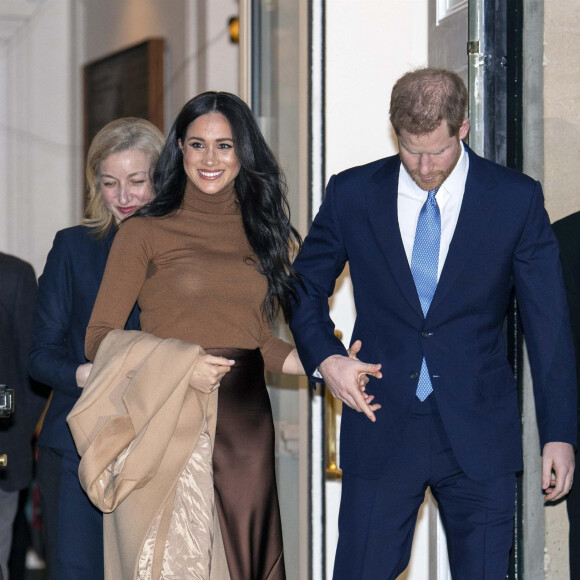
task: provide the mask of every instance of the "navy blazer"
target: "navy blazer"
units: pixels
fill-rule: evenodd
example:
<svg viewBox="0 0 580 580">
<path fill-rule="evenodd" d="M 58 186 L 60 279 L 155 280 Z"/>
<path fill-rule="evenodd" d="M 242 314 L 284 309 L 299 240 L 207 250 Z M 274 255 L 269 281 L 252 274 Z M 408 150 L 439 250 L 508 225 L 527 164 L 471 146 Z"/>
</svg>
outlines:
<svg viewBox="0 0 580 580">
<path fill-rule="evenodd" d="M 577 365 L 577 383 L 580 390 L 580 211 L 567 216 L 553 224 L 553 230 L 559 243 L 560 255 L 570 314 Z"/>
<path fill-rule="evenodd" d="M 29 359 L 29 372 L 35 379 L 48 385 L 53 389 L 52 399 L 44 421 L 39 440 L 40 445 L 76 452 L 74 442 L 66 422 L 66 417 L 83 391 L 76 384 L 76 370 L 79 365 L 88 362 L 84 354 L 85 333 L 102 278 L 110 249 L 116 230 L 112 229 L 105 237 L 98 239 L 91 233 L 91 229 L 84 226 L 76 226 L 59 231 L 56 235 L 43 272 L 39 279 L 39 291 L 36 312 L 33 345 Z M 139 329 L 138 311 L 135 307 L 125 327 L 132 330 Z"/>
<path fill-rule="evenodd" d="M 37 292 L 36 276 L 31 265 L 15 257 L 0 253 L 0 384 L 5 384 L 14 391 L 14 413 L 8 418 L 0 418 L 0 453 L 8 453 L 8 465 L 0 470 L 0 489 L 7 491 L 14 491 L 27 488 L 32 477 L 32 440 L 35 428 L 46 403 L 46 393 L 29 378 L 27 371 L 27 359 L 31 340 L 34 309 Z"/>
<path fill-rule="evenodd" d="M 395 156 L 348 170 L 330 178 L 324 201 L 294 265 L 306 285 L 299 290 L 290 325 L 302 361 L 309 376 L 324 359 L 333 354 L 346 354 L 343 346 L 333 335 L 334 326 L 329 316 L 328 299 L 345 264 L 349 262 L 357 315 L 352 338 L 362 340 L 361 361 L 382 364 L 382 380 L 371 379 L 367 389 L 381 405 L 376 423 L 344 405 L 341 427 L 341 468 L 367 478 L 379 477 L 386 467 L 390 449 L 398 445 L 416 389 L 422 358 L 426 358 L 438 406 L 457 460 L 467 476 L 477 480 L 522 469 L 521 437 L 515 379 L 507 360 L 502 328 L 514 285 L 516 291 L 531 364 L 541 444 L 554 440 L 576 444 L 576 397 L 573 347 L 557 247 L 544 206 L 541 184 L 522 174 L 483 159 L 469 150 L 469 170 L 458 222 L 431 306 L 424 318 L 399 230 L 397 204 L 400 158 Z"/>
</svg>

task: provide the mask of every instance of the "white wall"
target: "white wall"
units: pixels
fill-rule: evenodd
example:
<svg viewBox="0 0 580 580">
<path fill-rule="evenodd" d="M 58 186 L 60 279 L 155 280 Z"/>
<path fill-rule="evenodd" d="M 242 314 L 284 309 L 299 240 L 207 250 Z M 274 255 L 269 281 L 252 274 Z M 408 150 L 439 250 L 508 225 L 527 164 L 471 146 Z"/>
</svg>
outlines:
<svg viewBox="0 0 580 580">
<path fill-rule="evenodd" d="M 8 190 L 7 175 L 8 172 L 7 157 L 9 131 L 10 129 L 7 104 L 5 98 L 0 98 L 0 251 L 7 252 L 9 245 L 9 235 L 7 229 L 7 207 L 9 194 Z M 6 40 L 0 41 L 0 95 L 7 95 L 7 78 L 8 56 L 9 46 Z"/>
<path fill-rule="evenodd" d="M 75 221 L 80 209 L 80 198 L 72 194 L 79 188 L 77 162 L 79 151 L 77 93 L 79 72 L 75 56 L 77 52 L 75 43 L 76 3 L 72 0 L 45 0 L 25 23 L 5 42 L 0 69 L 0 86 L 4 105 L 1 114 L 4 131 L 0 142 L 3 172 L 0 178 L 0 250 L 17 255 L 31 262 L 38 274 L 41 270 L 55 231 Z"/>
<path fill-rule="evenodd" d="M 427 64 L 427 0 L 328 0 L 326 4 L 326 160 L 327 178 L 334 173 L 355 165 L 363 164 L 395 152 L 388 119 L 388 111 L 391 88 L 398 77 L 411 68 Z"/>
<path fill-rule="evenodd" d="M 580 191 L 578 185 L 578 166 L 580 162 L 580 64 L 577 53 L 580 49 L 580 35 L 578 31 L 578 22 L 580 18 L 580 3 L 544 0 L 544 53 L 543 57 L 544 71 L 544 190 L 546 205 L 550 218 L 554 221 L 580 210 Z"/>
<path fill-rule="evenodd" d="M 206 0 L 205 53 L 206 72 L 203 86 L 200 86 L 200 90 L 210 90 L 225 91 L 238 94 L 239 90 L 238 55 L 238 45 L 231 42 L 227 30 L 227 24 L 229 17 L 238 15 L 239 9 L 238 0 Z"/>
</svg>

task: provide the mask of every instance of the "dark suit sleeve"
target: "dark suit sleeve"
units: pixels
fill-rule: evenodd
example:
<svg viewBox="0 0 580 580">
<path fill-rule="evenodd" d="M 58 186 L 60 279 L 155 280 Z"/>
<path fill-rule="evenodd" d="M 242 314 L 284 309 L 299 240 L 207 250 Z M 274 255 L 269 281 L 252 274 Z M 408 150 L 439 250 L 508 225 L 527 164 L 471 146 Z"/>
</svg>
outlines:
<svg viewBox="0 0 580 580">
<path fill-rule="evenodd" d="M 570 311 L 570 315 L 575 345 L 577 346 L 577 356 L 580 361 L 580 272 L 580 264 L 575 264 L 567 259 L 569 258 L 562 253 L 561 259 L 567 298 Z M 580 245 L 580 234 L 578 242 Z"/>
<path fill-rule="evenodd" d="M 553 441 L 566 442 L 576 445 L 576 404 L 577 398 L 574 356 L 569 317 L 560 264 L 558 245 L 544 208 L 543 197 L 540 184 L 536 183 L 529 208 L 526 222 L 513 256 L 516 291 L 532 373 L 537 419 L 541 445 Z"/>
<path fill-rule="evenodd" d="M 28 422 L 28 431 L 31 436 L 46 403 L 46 398 L 40 388 L 33 389 L 29 379 L 27 368 L 28 356 L 31 345 L 35 303 L 37 298 L 37 285 L 36 278 L 33 268 L 27 263 L 23 262 L 18 274 L 13 303 L 13 323 L 14 351 L 18 358 L 18 367 L 22 381 L 16 388 L 16 399 L 21 402 L 25 397 L 26 415 Z M 20 411 L 17 407 L 15 412 Z M 20 388 L 26 392 L 21 392 Z"/>
<path fill-rule="evenodd" d="M 570 312 L 570 318 L 573 336 L 576 359 L 577 385 L 580 389 L 580 211 L 553 224 L 553 229 L 559 243 L 560 251 L 560 256 L 567 299 Z M 578 403 L 580 407 L 580 397 Z"/>
<path fill-rule="evenodd" d="M 30 350 L 35 306 L 37 297 L 37 285 L 35 273 L 31 266 L 24 262 L 19 273 L 15 290 L 14 301 L 12 305 L 13 311 L 13 333 L 15 349 L 18 354 L 19 363 L 19 367 L 22 371 L 24 376 L 27 376 L 27 364 L 28 352 Z"/>
<path fill-rule="evenodd" d="M 76 370 L 79 363 L 71 358 L 66 343 L 66 338 L 71 316 L 71 308 L 73 301 L 70 265 L 70 250 L 63 232 L 59 232 L 56 236 L 42 275 L 39 280 L 39 292 L 36 310 L 34 340 L 29 359 L 29 370 L 33 378 L 57 390 L 61 390 L 73 397 L 78 397 L 79 391 L 76 381 Z"/>
<path fill-rule="evenodd" d="M 28 263 L 14 257 L 0 254 L 0 383 L 5 384 L 14 390 L 14 412 L 9 419 L 0 420 L 0 451 L 9 454 L 9 467 L 0 474 L 0 489 L 6 491 L 14 491 L 26 488 L 29 484 L 32 473 L 32 447 L 31 443 L 35 428 L 46 402 L 44 395 L 29 378 L 27 370 L 27 357 L 32 334 L 32 320 L 37 289 L 34 271 Z"/>
<path fill-rule="evenodd" d="M 342 240 L 336 205 L 336 194 L 334 190 L 336 179 L 333 175 L 326 189 L 326 196 L 306 238 L 301 252 L 294 265 L 302 280 L 303 287 L 297 284 L 298 298 L 293 304 L 290 326 L 300 358 L 305 368 L 307 376 L 311 377 L 318 365 L 328 357 L 336 354 L 347 355 L 346 350 L 340 341 L 334 335 L 334 324 L 330 317 L 328 298 L 333 294 L 336 280 L 341 273 L 348 259 L 347 252 Z"/>
<path fill-rule="evenodd" d="M 580 212 L 577 212 L 553 224 L 553 229 L 560 247 L 560 259 L 568 303 L 570 311 L 570 322 L 572 326 L 572 335 L 574 339 L 574 351 L 576 355 L 576 385 L 580 390 Z M 580 415 L 580 396 L 578 402 L 578 410 Z"/>
</svg>

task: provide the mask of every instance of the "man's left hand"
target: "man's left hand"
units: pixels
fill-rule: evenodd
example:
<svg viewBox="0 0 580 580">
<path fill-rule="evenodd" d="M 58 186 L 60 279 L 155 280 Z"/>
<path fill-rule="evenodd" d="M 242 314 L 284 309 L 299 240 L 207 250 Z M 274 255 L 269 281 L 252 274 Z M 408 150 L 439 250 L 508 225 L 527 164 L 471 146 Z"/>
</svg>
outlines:
<svg viewBox="0 0 580 580">
<path fill-rule="evenodd" d="M 549 502 L 556 501 L 568 494 L 571 488 L 573 479 L 575 463 L 573 446 L 568 443 L 560 442 L 550 442 L 545 444 L 542 455 L 543 460 L 542 481 L 542 488 L 545 494 L 544 501 Z"/>
</svg>

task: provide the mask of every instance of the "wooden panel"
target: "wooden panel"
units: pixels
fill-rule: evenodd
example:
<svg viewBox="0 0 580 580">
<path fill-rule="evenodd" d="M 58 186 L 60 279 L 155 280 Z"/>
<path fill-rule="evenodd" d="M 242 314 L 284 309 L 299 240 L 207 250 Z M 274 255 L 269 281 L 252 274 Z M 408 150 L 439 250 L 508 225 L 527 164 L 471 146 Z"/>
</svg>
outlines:
<svg viewBox="0 0 580 580">
<path fill-rule="evenodd" d="M 154 38 L 92 62 L 84 66 L 84 149 L 85 157 L 92 139 L 99 130 L 109 122 L 120 117 L 132 116 L 145 118 L 153 123 L 162 131 L 164 130 L 164 73 L 163 69 L 164 55 L 164 39 Z"/>
</svg>

